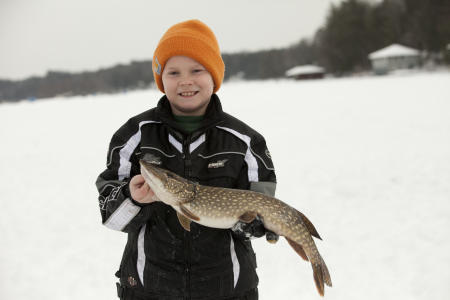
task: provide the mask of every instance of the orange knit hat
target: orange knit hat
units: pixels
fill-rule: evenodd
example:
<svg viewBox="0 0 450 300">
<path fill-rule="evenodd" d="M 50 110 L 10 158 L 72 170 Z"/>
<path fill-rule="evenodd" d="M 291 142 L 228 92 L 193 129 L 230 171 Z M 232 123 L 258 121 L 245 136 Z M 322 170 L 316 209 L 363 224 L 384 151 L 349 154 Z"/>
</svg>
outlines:
<svg viewBox="0 0 450 300">
<path fill-rule="evenodd" d="M 211 29 L 205 24 L 198 20 L 190 20 L 173 25 L 168 29 L 162 37 L 154 53 L 153 60 L 153 73 L 155 81 L 159 89 L 164 93 L 164 89 L 161 76 L 168 59 L 173 56 L 186 56 L 194 59 L 203 65 L 211 74 L 215 84 L 214 89 L 214 93 L 219 89 L 223 80 L 225 67 L 221 55 L 217 40 Z"/>
</svg>

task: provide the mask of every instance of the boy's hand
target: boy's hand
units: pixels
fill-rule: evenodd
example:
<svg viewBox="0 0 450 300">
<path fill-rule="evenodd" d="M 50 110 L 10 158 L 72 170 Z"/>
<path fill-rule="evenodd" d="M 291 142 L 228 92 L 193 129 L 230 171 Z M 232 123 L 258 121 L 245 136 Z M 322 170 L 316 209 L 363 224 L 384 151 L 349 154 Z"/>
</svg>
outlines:
<svg viewBox="0 0 450 300">
<path fill-rule="evenodd" d="M 129 184 L 129 190 L 132 198 L 136 201 L 140 203 L 151 203 L 158 200 L 157 199 L 154 193 L 145 181 L 144 177 L 141 175 L 135 175 L 131 180 Z"/>
</svg>

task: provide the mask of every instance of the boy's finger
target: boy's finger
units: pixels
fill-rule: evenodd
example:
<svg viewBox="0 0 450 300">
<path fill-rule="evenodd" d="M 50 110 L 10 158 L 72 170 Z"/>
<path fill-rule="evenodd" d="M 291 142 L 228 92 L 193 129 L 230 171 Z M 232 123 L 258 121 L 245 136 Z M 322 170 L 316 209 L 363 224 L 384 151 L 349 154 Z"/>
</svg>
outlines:
<svg viewBox="0 0 450 300">
<path fill-rule="evenodd" d="M 135 184 L 141 184 L 146 181 L 145 180 L 142 176 L 136 175 L 138 176 L 134 176 L 132 179 L 132 182 Z"/>
</svg>

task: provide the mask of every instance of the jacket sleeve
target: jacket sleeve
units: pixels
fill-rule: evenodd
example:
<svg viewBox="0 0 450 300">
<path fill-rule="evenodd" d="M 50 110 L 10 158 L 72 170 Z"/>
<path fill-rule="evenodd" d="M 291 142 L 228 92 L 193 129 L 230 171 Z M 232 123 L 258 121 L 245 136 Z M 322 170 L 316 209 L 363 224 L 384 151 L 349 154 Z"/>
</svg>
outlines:
<svg viewBox="0 0 450 300">
<path fill-rule="evenodd" d="M 260 192 L 270 196 L 274 197 L 276 188 L 276 176 L 270 153 L 267 148 L 265 140 L 260 135 L 256 139 L 252 139 L 249 144 L 249 148 L 245 157 L 246 163 L 247 161 L 248 173 L 249 189 L 253 191 Z M 268 231 L 264 228 L 264 224 L 259 217 L 249 223 L 239 221 L 231 228 L 234 237 L 244 240 L 251 238 L 261 237 L 265 235 L 269 239 Z M 270 240 L 277 240 L 278 236 L 271 231 Z"/>
<path fill-rule="evenodd" d="M 130 179 L 139 173 L 139 167 L 138 160 L 135 154 L 138 143 L 136 132 L 139 131 L 139 127 L 133 126 L 128 122 L 117 131 L 113 136 L 110 143 L 108 152 L 106 169 L 97 177 L 96 184 L 99 194 L 98 200 L 103 224 L 110 229 L 127 232 L 135 230 L 142 226 L 150 217 L 150 205 L 141 204 L 133 200 L 129 194 L 128 185 Z"/>
<path fill-rule="evenodd" d="M 251 140 L 249 151 L 246 153 L 253 158 L 249 159 L 248 160 L 250 190 L 260 192 L 268 195 L 274 197 L 276 188 L 276 178 L 275 171 L 271 156 L 266 144 L 265 139 L 261 136 Z"/>
</svg>

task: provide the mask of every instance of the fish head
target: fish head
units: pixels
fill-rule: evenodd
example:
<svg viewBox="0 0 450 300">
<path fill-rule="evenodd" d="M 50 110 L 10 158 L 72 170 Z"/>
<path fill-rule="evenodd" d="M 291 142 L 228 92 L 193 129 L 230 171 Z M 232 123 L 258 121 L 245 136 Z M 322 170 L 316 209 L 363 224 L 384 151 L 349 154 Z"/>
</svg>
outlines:
<svg viewBox="0 0 450 300">
<path fill-rule="evenodd" d="M 158 167 L 144 160 L 140 160 L 141 174 L 158 199 L 163 202 L 169 205 L 176 206 L 189 201 L 192 200 L 195 195 L 195 187 L 194 183 L 170 171 Z"/>
</svg>

